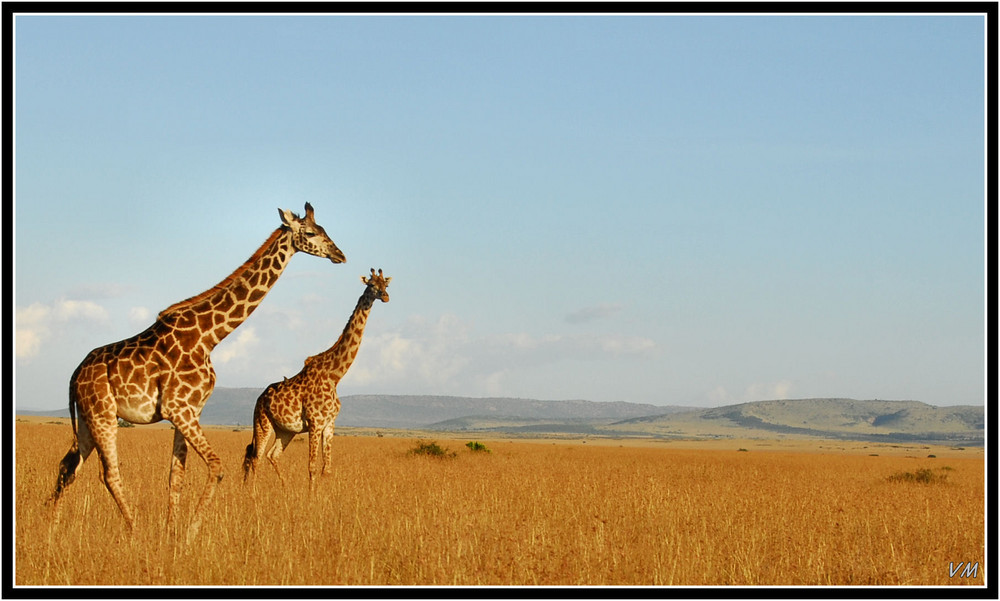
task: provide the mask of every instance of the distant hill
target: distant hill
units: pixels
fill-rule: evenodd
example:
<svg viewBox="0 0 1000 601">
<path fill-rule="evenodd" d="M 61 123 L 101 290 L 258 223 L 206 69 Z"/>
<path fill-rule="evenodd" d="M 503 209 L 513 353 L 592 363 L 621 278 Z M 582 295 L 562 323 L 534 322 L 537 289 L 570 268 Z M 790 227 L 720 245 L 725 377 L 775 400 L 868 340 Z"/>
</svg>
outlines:
<svg viewBox="0 0 1000 601">
<path fill-rule="evenodd" d="M 341 412 L 337 419 L 337 425 L 353 427 L 423 428 L 439 422 L 474 415 L 480 415 L 504 418 L 524 418 L 557 420 L 586 418 L 620 420 L 667 413 L 672 409 L 668 407 L 620 402 L 594 402 L 578 400 L 560 401 L 546 401 L 512 398 L 474 398 L 439 396 L 376 395 L 350 395 L 341 397 Z M 203 414 L 214 423 L 249 423 L 259 390 L 252 390 L 252 398 L 239 396 L 247 389 L 229 389 L 220 397 L 213 395 L 213 402 L 207 405 Z M 233 398 L 233 407 L 227 411 L 224 404 L 217 401 Z M 676 408 L 676 410 L 687 410 L 691 408 Z"/>
<path fill-rule="evenodd" d="M 473 398 L 440 396 L 354 395 L 342 397 L 342 407 L 337 426 L 540 435 L 546 434 L 675 438 L 759 438 L 812 437 L 834 439 L 984 445 L 985 415 L 983 406 L 938 407 L 915 401 L 854 400 L 837 398 L 759 401 L 705 409 L 620 402 L 595 402 L 579 400 L 547 401 L 512 398 Z M 217 387 L 201 416 L 205 425 L 250 425 L 253 406 L 262 389 Z M 18 411 L 67 417 L 68 409 L 49 412 Z"/>
<path fill-rule="evenodd" d="M 610 429 L 624 434 L 630 432 L 664 436 L 715 436 L 753 433 L 757 436 L 804 436 L 851 440 L 916 441 L 980 445 L 984 443 L 985 413 L 982 406 L 960 406 L 938 407 L 915 401 L 890 401 L 825 398 L 815 399 L 761 401 L 657 416 L 647 416 L 625 420 L 612 425 Z"/>
</svg>

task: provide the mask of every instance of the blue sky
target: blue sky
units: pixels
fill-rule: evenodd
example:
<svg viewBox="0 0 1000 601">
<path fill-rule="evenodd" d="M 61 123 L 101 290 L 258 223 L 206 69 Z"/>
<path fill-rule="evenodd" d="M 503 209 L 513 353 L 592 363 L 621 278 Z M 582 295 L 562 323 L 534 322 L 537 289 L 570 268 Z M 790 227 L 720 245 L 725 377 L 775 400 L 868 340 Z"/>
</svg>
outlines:
<svg viewBox="0 0 1000 601">
<path fill-rule="evenodd" d="M 390 303 L 374 307 L 357 360 L 340 387 L 341 395 L 369 393 L 523 397 L 709 406 L 776 398 L 839 397 L 919 400 L 936 405 L 983 404 L 985 391 L 984 20 L 974 16 L 17 16 L 15 23 L 15 214 L 16 406 L 28 408 L 65 408 L 69 375 L 90 349 L 139 333 L 166 306 L 209 288 L 239 266 L 279 224 L 278 207 L 302 213 L 305 201 L 348 258 L 343 266 L 298 254 L 258 311 L 212 353 L 219 386 L 259 387 L 296 373 L 305 357 L 333 345 L 363 288 L 358 278 L 373 266 L 393 277 Z"/>
</svg>

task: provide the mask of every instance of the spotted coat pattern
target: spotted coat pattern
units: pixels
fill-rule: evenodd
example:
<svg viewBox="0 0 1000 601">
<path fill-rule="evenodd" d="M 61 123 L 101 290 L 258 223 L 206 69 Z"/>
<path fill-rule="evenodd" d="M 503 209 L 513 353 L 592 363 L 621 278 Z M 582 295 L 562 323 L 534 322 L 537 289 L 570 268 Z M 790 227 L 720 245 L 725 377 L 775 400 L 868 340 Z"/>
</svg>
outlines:
<svg viewBox="0 0 1000 601">
<path fill-rule="evenodd" d="M 332 443 L 334 423 L 341 406 L 336 387 L 352 364 L 358 352 L 368 317 L 375 300 L 389 302 L 387 287 L 392 278 L 383 277 L 381 269 L 377 273 L 372 269 L 370 278 L 360 278 L 366 287 L 337 342 L 323 353 L 306 358 L 304 367 L 294 376 L 269 385 L 257 399 L 253 416 L 253 438 L 247 447 L 244 465 L 245 482 L 255 473 L 257 463 L 263 456 L 271 435 L 275 434 L 275 441 L 267 457 L 281 479 L 282 475 L 277 460 L 296 434 L 307 432 L 309 436 L 309 480 L 312 488 L 321 469 L 324 474 L 329 473 L 333 466 Z"/>
<path fill-rule="evenodd" d="M 170 473 L 167 523 L 172 524 L 179 498 L 189 444 L 209 467 L 209 480 L 198 502 L 189 531 L 189 538 L 197 533 L 202 514 L 210 502 L 222 473 L 221 460 L 211 447 L 199 423 L 200 412 L 215 386 L 216 376 L 209 357 L 213 348 L 254 312 L 298 250 L 340 263 L 345 257 L 321 227 L 315 224 L 312 207 L 307 203 L 305 219 L 281 210 L 282 223 L 246 262 L 215 287 L 163 310 L 150 327 L 133 337 L 92 350 L 74 372 L 70 380 L 69 403 L 74 439 L 70 450 L 61 461 L 55 490 L 49 500 L 56 507 L 54 520 L 58 523 L 59 501 L 95 447 L 102 462 L 104 482 L 130 528 L 133 524 L 132 512 L 125 498 L 118 464 L 116 444 L 118 418 L 140 425 L 169 420 L 175 427 Z"/>
</svg>

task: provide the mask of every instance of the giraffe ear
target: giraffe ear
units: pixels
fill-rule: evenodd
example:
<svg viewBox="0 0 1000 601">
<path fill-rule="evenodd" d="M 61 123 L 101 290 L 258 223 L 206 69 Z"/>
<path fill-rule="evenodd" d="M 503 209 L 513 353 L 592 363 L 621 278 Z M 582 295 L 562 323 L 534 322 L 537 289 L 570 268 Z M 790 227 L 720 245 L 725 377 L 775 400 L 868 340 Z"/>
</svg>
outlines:
<svg viewBox="0 0 1000 601">
<path fill-rule="evenodd" d="M 294 229 L 298 226 L 298 219 L 296 215 L 289 210 L 279 208 L 278 210 L 283 224 Z"/>
<path fill-rule="evenodd" d="M 369 281 L 365 276 L 360 276 L 361 282 L 366 285 L 370 282 Z"/>
<path fill-rule="evenodd" d="M 391 281 L 392 279 L 391 275 L 390 277 L 385 278 L 385 286 L 387 287 Z"/>
</svg>

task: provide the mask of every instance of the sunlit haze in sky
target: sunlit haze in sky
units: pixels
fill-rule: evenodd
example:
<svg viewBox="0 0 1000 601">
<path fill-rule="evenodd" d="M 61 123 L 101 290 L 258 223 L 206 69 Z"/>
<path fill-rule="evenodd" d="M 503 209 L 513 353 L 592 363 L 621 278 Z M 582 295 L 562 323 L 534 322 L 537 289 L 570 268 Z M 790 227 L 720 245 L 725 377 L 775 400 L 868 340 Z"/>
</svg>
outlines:
<svg viewBox="0 0 1000 601">
<path fill-rule="evenodd" d="M 334 344 L 364 288 L 358 277 L 380 267 L 392 279 L 389 303 L 374 305 L 358 357 L 339 388 L 340 394 L 403 394 L 519 397 L 708 406 L 769 399 L 835 397 L 924 401 L 934 405 L 983 404 L 985 392 L 985 21 L 977 15 L 768 16 L 690 15 L 467 16 L 237 15 L 22 16 L 15 18 L 15 349 L 16 407 L 65 409 L 70 375 L 90 349 L 137 334 L 165 307 L 212 287 L 248 258 L 280 223 L 278 208 L 302 214 L 306 202 L 348 259 L 344 265 L 298 253 L 259 309 L 212 353 L 219 387 L 261 387 L 299 371 L 305 358 Z"/>
</svg>

